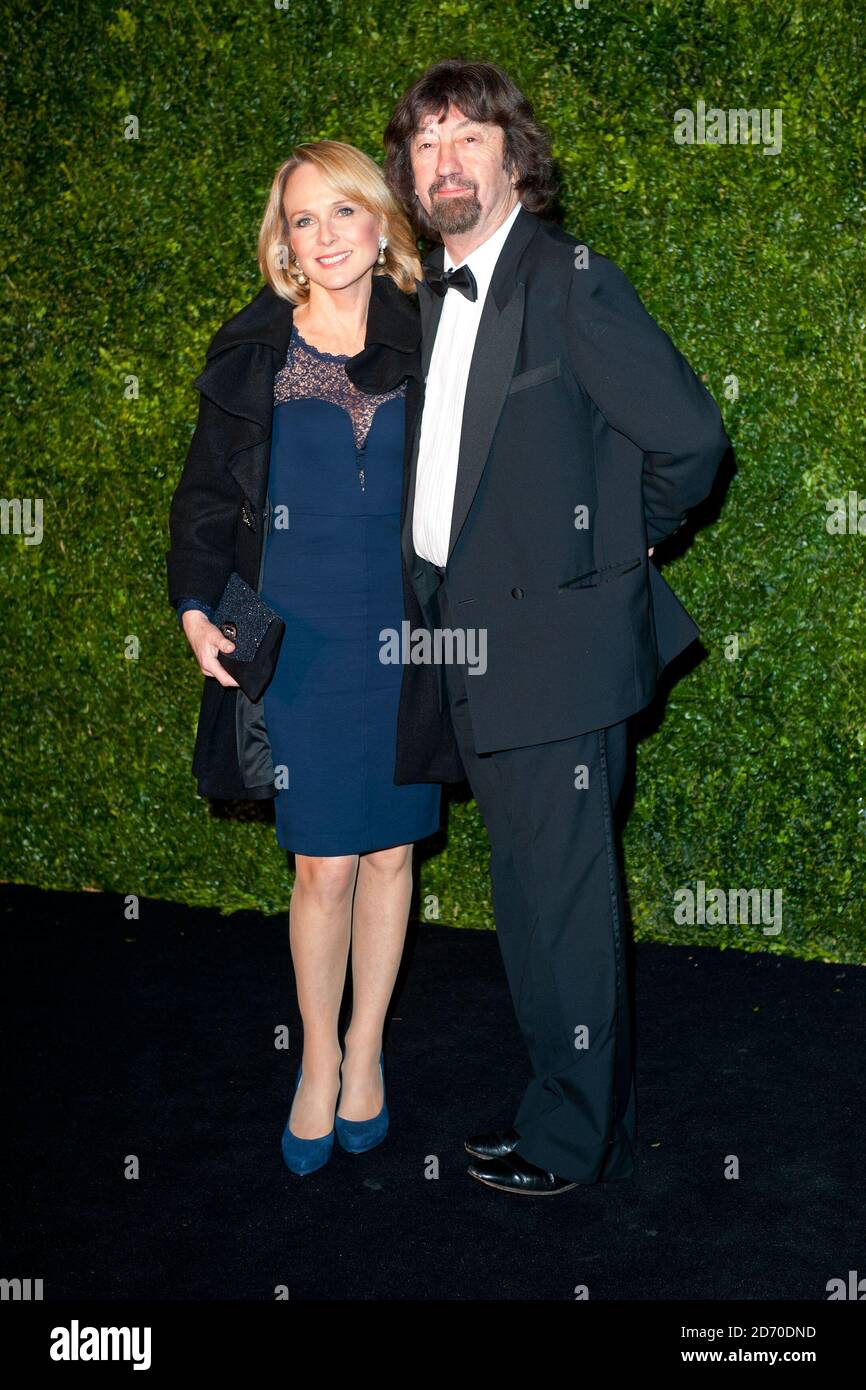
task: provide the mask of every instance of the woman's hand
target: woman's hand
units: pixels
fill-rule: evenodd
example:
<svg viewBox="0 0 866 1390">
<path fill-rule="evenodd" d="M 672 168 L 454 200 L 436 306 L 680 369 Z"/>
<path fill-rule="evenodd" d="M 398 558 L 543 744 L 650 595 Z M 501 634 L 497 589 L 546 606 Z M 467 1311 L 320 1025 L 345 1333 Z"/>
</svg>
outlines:
<svg viewBox="0 0 866 1390">
<path fill-rule="evenodd" d="M 229 639 L 199 610 L 188 610 L 182 616 L 182 624 L 185 634 L 203 674 L 214 678 L 224 687 L 238 687 L 238 682 L 232 678 L 218 660 L 218 652 L 231 653 L 235 648 L 235 644 Z"/>
</svg>

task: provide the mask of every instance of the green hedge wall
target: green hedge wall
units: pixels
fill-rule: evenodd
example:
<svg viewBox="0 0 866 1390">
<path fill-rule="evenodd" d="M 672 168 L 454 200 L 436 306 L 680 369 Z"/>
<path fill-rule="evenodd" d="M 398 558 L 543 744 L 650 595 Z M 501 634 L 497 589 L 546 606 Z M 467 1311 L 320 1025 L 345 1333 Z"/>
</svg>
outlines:
<svg viewBox="0 0 866 1390">
<path fill-rule="evenodd" d="M 237 908 L 285 909 L 291 882 L 271 825 L 216 817 L 196 794 L 189 768 L 201 680 L 164 595 L 168 505 L 193 428 L 197 397 L 191 385 L 213 331 L 259 288 L 254 237 L 271 175 L 294 141 L 328 136 L 355 142 L 379 159 L 381 132 L 399 92 L 431 61 L 456 53 L 499 61 L 526 90 L 552 133 L 563 179 L 564 225 L 619 263 L 721 404 L 739 464 L 718 519 L 665 572 L 699 623 L 708 656 L 673 688 L 662 725 L 639 744 L 637 796 L 625 836 L 631 903 L 638 936 L 862 962 L 863 890 L 866 878 L 864 535 L 827 532 L 828 499 L 866 492 L 863 441 L 864 10 L 859 3 L 741 5 L 719 0 L 631 4 L 408 0 L 201 1 L 188 9 L 160 0 L 123 6 L 84 0 L 74 6 L 4 7 L 3 404 L 3 496 L 44 499 L 42 544 L 3 534 L 2 877 L 57 888 L 108 890 Z M 451 805 L 449 838 L 422 862 L 421 903 L 458 925 L 491 925 L 485 834 L 471 801 Z M 706 105 L 783 109 L 783 148 L 777 156 L 745 145 L 677 145 L 673 112 Z M 680 925 L 673 919 L 675 890 L 697 884 L 783 891 L 783 927 Z M 140 121 L 139 139 L 124 138 L 129 113 Z M 739 634 L 739 657 L 728 660 L 728 635 Z M 127 399 L 127 377 L 138 378 L 139 398 Z"/>
</svg>

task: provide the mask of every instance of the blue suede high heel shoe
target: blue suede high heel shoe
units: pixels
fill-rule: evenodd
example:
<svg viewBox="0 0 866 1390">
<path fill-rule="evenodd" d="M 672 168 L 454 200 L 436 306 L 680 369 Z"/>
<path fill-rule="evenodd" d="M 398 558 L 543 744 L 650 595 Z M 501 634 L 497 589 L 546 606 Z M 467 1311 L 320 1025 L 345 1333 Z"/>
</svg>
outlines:
<svg viewBox="0 0 866 1390">
<path fill-rule="evenodd" d="M 342 1148 L 348 1153 L 361 1153 L 371 1149 L 383 1141 L 388 1131 L 389 1117 L 385 1095 L 384 1064 L 383 1054 L 380 1054 L 380 1070 L 382 1075 L 383 1093 L 383 1104 L 377 1115 L 368 1120 L 354 1121 L 335 1116 L 335 1124 L 336 1136 Z"/>
<path fill-rule="evenodd" d="M 332 1156 L 335 1132 L 333 1128 L 327 1135 L 311 1139 L 300 1138 L 292 1133 L 289 1127 L 291 1112 L 282 1137 L 282 1154 L 287 1167 L 296 1174 L 302 1176 L 313 1172 L 324 1166 Z M 302 1077 L 302 1065 L 298 1073 L 295 1090 L 296 1093 Z"/>
</svg>

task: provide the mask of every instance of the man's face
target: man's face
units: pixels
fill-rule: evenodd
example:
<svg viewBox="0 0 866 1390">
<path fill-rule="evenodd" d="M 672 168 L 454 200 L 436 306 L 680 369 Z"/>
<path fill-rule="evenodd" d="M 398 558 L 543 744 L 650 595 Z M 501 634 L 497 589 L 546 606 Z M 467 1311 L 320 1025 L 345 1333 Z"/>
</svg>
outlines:
<svg viewBox="0 0 866 1390">
<path fill-rule="evenodd" d="M 471 120 L 457 107 L 451 105 L 444 120 L 438 121 L 439 113 L 430 113 L 422 121 L 412 140 L 410 153 L 416 191 L 430 222 L 443 234 L 459 235 L 485 223 L 513 203 L 513 174 L 504 168 L 504 133 L 499 125 Z"/>
</svg>

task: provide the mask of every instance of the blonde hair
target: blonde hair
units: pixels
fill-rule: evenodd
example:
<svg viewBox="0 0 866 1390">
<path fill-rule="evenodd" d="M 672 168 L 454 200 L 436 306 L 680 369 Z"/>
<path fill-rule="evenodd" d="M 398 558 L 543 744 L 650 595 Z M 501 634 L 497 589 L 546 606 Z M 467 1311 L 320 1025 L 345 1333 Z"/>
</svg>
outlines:
<svg viewBox="0 0 866 1390">
<path fill-rule="evenodd" d="M 303 162 L 313 163 L 338 195 L 358 203 L 384 223 L 383 235 L 387 237 L 384 266 L 374 262 L 373 273 L 389 275 L 403 292 L 413 293 L 422 274 L 417 246 L 409 221 L 374 161 L 361 150 L 338 141 L 321 140 L 297 145 L 274 175 L 258 238 L 258 261 L 263 276 L 277 294 L 295 304 L 305 303 L 309 296 L 309 282 L 300 285 L 295 277 L 288 224 L 284 208 L 285 186 L 292 172 Z"/>
</svg>

